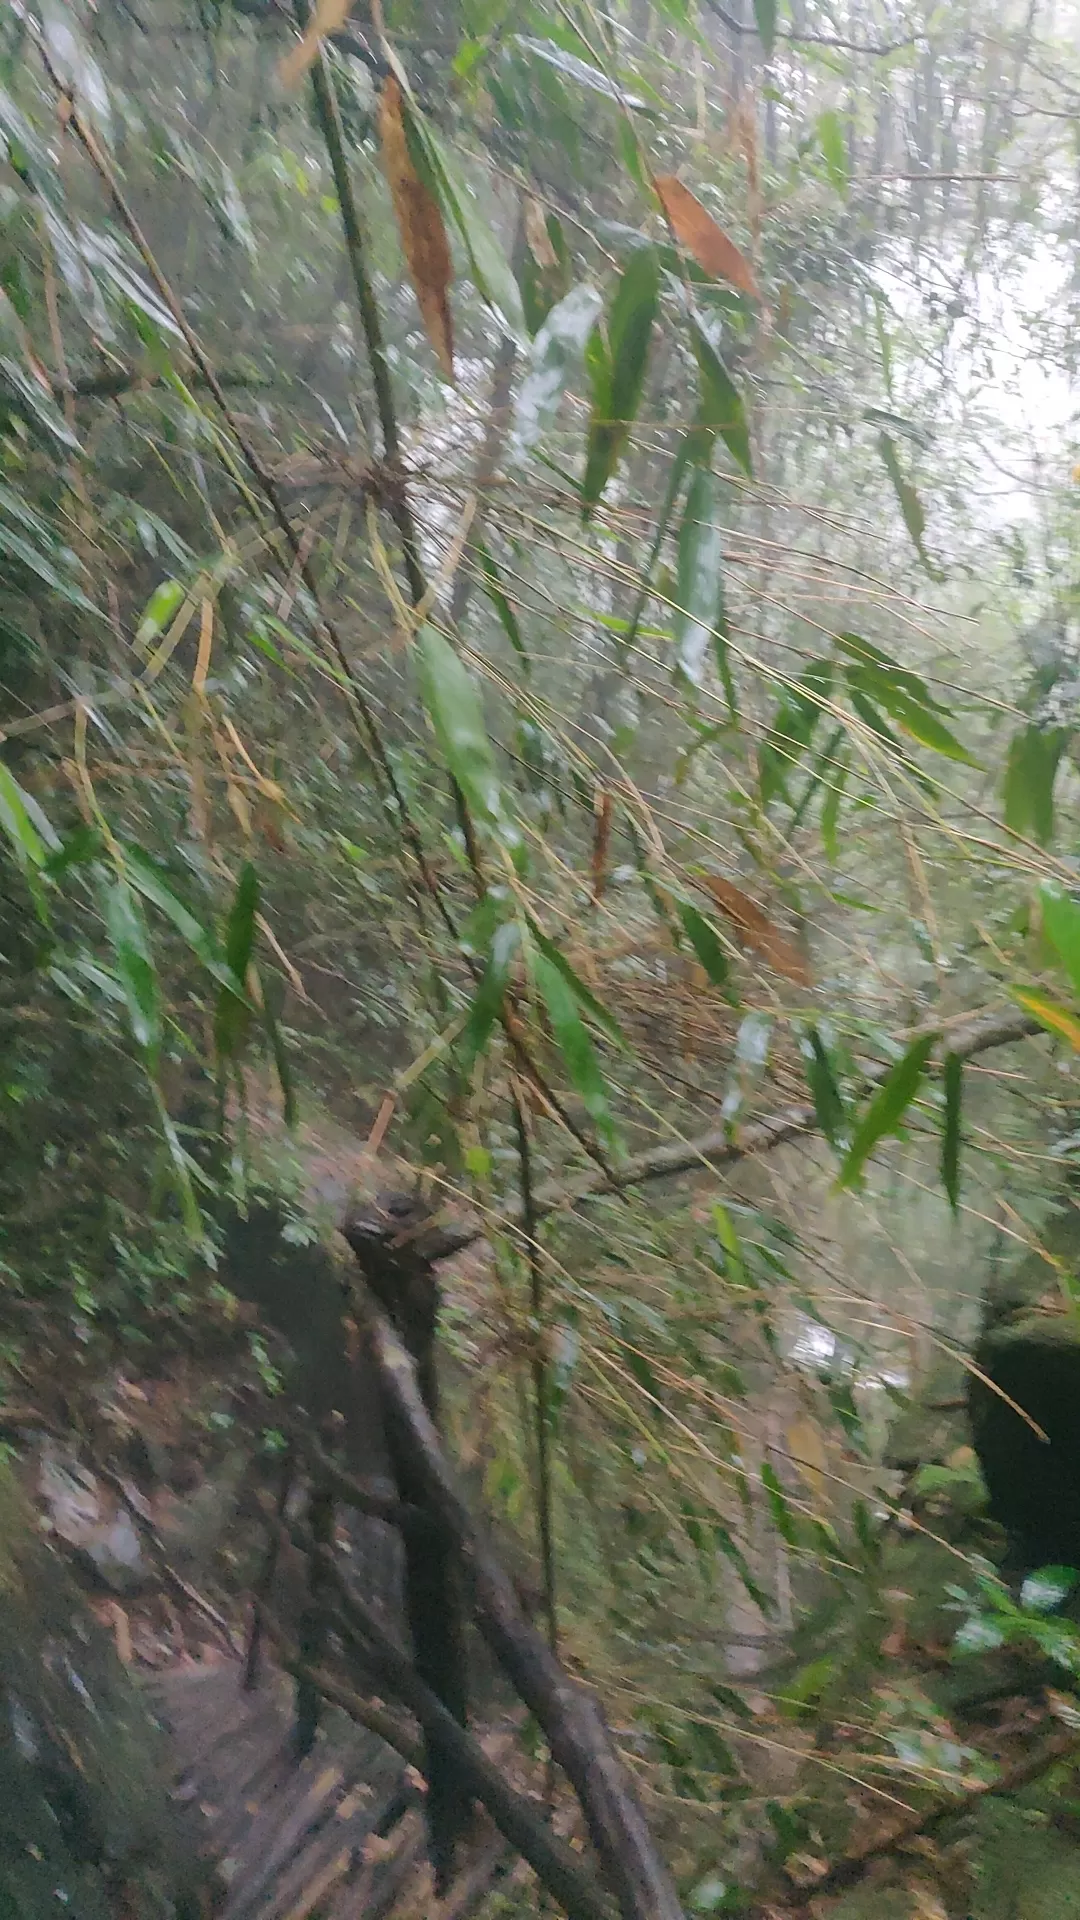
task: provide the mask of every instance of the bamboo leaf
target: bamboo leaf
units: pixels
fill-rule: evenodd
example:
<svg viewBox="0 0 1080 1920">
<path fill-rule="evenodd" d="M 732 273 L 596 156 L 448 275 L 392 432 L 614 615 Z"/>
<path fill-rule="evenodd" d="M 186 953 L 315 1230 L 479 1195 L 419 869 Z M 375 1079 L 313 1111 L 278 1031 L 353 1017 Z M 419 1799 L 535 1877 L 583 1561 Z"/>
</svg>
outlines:
<svg viewBox="0 0 1080 1920">
<path fill-rule="evenodd" d="M 1043 848 L 1049 846 L 1055 834 L 1054 789 L 1061 757 L 1069 737 L 1068 730 L 1061 728 L 1044 729 L 1032 722 L 1013 737 L 1008 750 L 1004 787 L 1005 824 L 1015 832 L 1033 837 Z"/>
<path fill-rule="evenodd" d="M 531 670 L 531 661 L 523 639 L 517 617 L 503 587 L 496 564 L 486 544 L 481 540 L 475 543 L 474 550 L 479 561 L 484 580 L 484 587 L 510 643 L 521 659 L 527 675 Z"/>
<path fill-rule="evenodd" d="M 413 107 L 406 108 L 406 128 L 415 156 L 427 164 L 419 170 L 428 174 L 431 190 L 458 232 L 468 260 L 472 278 L 481 297 L 495 313 L 502 326 L 522 347 L 529 341 L 520 288 L 510 262 L 469 181 L 453 153 L 428 121 L 421 118 Z"/>
<path fill-rule="evenodd" d="M 117 973 L 123 992 L 133 1035 L 138 1046 L 151 1061 L 156 1054 L 161 1035 L 161 1014 L 158 978 L 146 925 L 137 898 L 125 880 L 118 880 L 108 886 L 105 899 L 105 922 L 115 957 Z"/>
<path fill-rule="evenodd" d="M 818 140 L 830 181 L 839 194 L 847 194 L 850 180 L 850 172 L 847 147 L 842 119 L 835 110 L 829 109 L 818 115 L 817 126 Z"/>
<path fill-rule="evenodd" d="M 140 848 L 127 844 L 122 848 L 126 876 L 131 887 L 163 912 L 203 965 L 221 985 L 235 987 L 235 978 L 220 949 L 213 929 L 199 921 L 176 895 L 163 869 Z"/>
<path fill-rule="evenodd" d="M 1039 892 L 1043 930 L 1065 968 L 1074 991 L 1080 996 L 1080 904 L 1056 883 L 1043 882 Z"/>
<path fill-rule="evenodd" d="M 469 1073 L 476 1060 L 486 1049 L 502 1008 L 514 958 L 520 945 L 520 927 L 517 921 L 508 921 L 497 927 L 493 934 L 488 961 L 476 991 L 458 1047 L 459 1057 L 463 1073 Z"/>
<path fill-rule="evenodd" d="M 549 313 L 533 340 L 530 364 L 515 401 L 514 434 L 517 444 L 525 451 L 531 450 L 556 418 L 568 380 L 578 365 L 603 303 L 598 289 L 584 283 L 573 288 Z"/>
<path fill-rule="evenodd" d="M 582 486 L 583 515 L 587 518 L 602 496 L 641 401 L 648 362 L 649 348 L 659 297 L 659 262 L 655 249 L 647 246 L 631 256 L 610 305 L 604 342 L 593 336 L 594 350 L 591 356 L 592 407 L 588 438 L 585 475 Z"/>
<path fill-rule="evenodd" d="M 453 269 L 441 208 L 429 180 L 420 176 L 410 147 L 403 92 L 395 73 L 385 79 L 380 99 L 378 120 L 383 161 L 401 241 L 428 338 L 447 380 L 454 380 L 453 327 L 449 298 Z"/>
<path fill-rule="evenodd" d="M 698 364 L 700 381 L 699 423 L 703 427 L 719 434 L 735 461 L 748 477 L 752 477 L 752 460 L 748 426 L 743 400 L 697 312 L 691 312 L 689 319 L 691 343 Z"/>
<path fill-rule="evenodd" d="M 746 943 L 764 955 L 773 969 L 803 986 L 810 985 L 810 976 L 803 956 L 789 939 L 777 929 L 765 911 L 738 887 L 722 876 L 709 872 L 691 874 L 695 885 L 708 893 L 726 916 L 736 925 Z"/>
<path fill-rule="evenodd" d="M 943 576 L 928 557 L 924 542 L 926 524 L 924 511 L 918 494 L 914 486 L 903 474 L 894 442 L 887 433 L 881 432 L 878 437 L 878 443 L 884 465 L 894 489 L 908 533 L 922 563 L 932 578 L 939 579 Z"/>
<path fill-rule="evenodd" d="M 21 786 L 4 762 L 0 760 L 0 826 L 7 836 L 18 863 L 23 867 L 45 868 L 50 852 L 60 849 L 60 840 L 37 802 Z"/>
<path fill-rule="evenodd" d="M 136 629 L 135 646 L 144 651 L 154 640 L 159 638 L 170 625 L 186 598 L 187 588 L 182 582 L 174 578 L 169 578 L 159 583 L 147 602 Z"/>
<path fill-rule="evenodd" d="M 959 1212 L 960 1156 L 962 1132 L 962 1105 L 963 1057 L 950 1051 L 946 1056 L 943 1069 L 944 1093 L 944 1108 L 941 1159 L 942 1182 L 954 1213 Z"/>
<path fill-rule="evenodd" d="M 531 916 L 529 922 L 530 932 L 541 952 L 552 966 L 556 967 L 582 1007 L 596 1024 L 617 1047 L 625 1049 L 626 1041 L 618 1022 L 580 977 L 565 956 L 547 936 Z"/>
<path fill-rule="evenodd" d="M 631 110 L 647 111 L 645 100 L 619 87 L 599 69 L 548 39 L 537 39 L 519 35 L 515 37 L 515 45 L 527 54 L 539 59 L 585 88 Z"/>
<path fill-rule="evenodd" d="M 507 817 L 493 750 L 486 729 L 480 697 L 471 675 L 450 642 L 435 628 L 425 623 L 417 638 L 421 694 L 444 759 L 475 817 L 506 839 L 517 840 L 516 831 Z"/>
<path fill-rule="evenodd" d="M 715 931 L 706 919 L 691 905 L 679 901 L 677 908 L 682 925 L 697 958 L 712 984 L 720 989 L 726 997 L 731 998 L 730 962 Z"/>
<path fill-rule="evenodd" d="M 799 1048 L 819 1127 L 834 1148 L 838 1149 L 848 1129 L 846 1105 L 835 1073 L 829 1051 L 817 1027 L 811 1024 L 804 1029 L 799 1041 Z"/>
<path fill-rule="evenodd" d="M 532 955 L 532 966 L 537 987 L 548 1013 L 554 1037 L 564 1061 L 571 1082 L 598 1132 L 608 1145 L 616 1144 L 617 1136 L 604 1081 L 594 1047 L 580 1015 L 577 996 L 560 969 L 542 951 Z"/>
<path fill-rule="evenodd" d="M 713 278 L 726 280 L 740 291 L 755 299 L 761 296 L 750 264 L 695 195 L 674 175 L 656 175 L 654 184 L 668 220 L 678 241 L 693 257 L 704 272 Z"/>
<path fill-rule="evenodd" d="M 1048 1031 L 1066 1039 L 1073 1048 L 1080 1053 L 1080 1016 L 1075 1011 L 1055 1000 L 1049 995 L 1034 989 L 1014 988 L 1010 990 L 1013 998 L 1036 1018 Z"/>
<path fill-rule="evenodd" d="M 766 61 L 771 58 L 775 42 L 776 24 L 776 0 L 754 0 L 754 17 L 758 35 Z"/>
<path fill-rule="evenodd" d="M 838 1188 L 849 1188 L 858 1184 L 865 1163 L 880 1139 L 896 1133 L 922 1080 L 928 1060 L 938 1038 L 935 1033 L 917 1039 L 890 1072 L 873 1098 L 855 1134 L 837 1180 Z"/>
<path fill-rule="evenodd" d="M 677 670 L 690 685 L 698 689 L 703 683 L 705 663 L 711 649 L 724 684 L 731 713 L 737 712 L 727 650 L 727 626 L 724 589 L 723 534 L 720 518 L 720 482 L 708 468 L 697 468 L 688 490 L 679 537 L 673 637 Z"/>
</svg>

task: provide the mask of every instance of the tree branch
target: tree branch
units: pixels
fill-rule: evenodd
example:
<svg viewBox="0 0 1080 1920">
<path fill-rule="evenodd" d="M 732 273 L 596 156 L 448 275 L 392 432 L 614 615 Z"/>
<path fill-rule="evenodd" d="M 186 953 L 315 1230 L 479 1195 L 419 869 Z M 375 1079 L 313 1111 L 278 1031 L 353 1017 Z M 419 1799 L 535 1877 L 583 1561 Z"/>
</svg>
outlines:
<svg viewBox="0 0 1080 1920">
<path fill-rule="evenodd" d="M 928 37 L 925 31 L 916 32 L 892 42 L 876 44 L 855 41 L 839 36 L 809 34 L 793 30 L 776 29 L 775 40 L 798 44 L 817 45 L 873 57 L 881 57 L 917 44 Z M 741 22 L 729 13 L 719 0 L 704 0 L 707 7 L 730 32 L 746 35 L 757 35 L 757 24 Z"/>
<path fill-rule="evenodd" d="M 673 1884 L 655 1848 L 647 1823 L 615 1748 L 596 1699 L 566 1673 L 524 1615 L 511 1582 L 474 1519 L 462 1495 L 420 1393 L 412 1361 L 390 1323 L 363 1288 L 353 1296 L 370 1338 L 384 1396 L 396 1412 L 403 1444 L 408 1447 L 417 1479 L 423 1483 L 432 1512 L 438 1515 L 460 1549 L 472 1578 L 476 1622 L 522 1700 L 535 1713 L 556 1761 L 572 1783 L 623 1920 L 685 1920 Z"/>
<path fill-rule="evenodd" d="M 640 1184 L 688 1172 L 719 1169 L 820 1131 L 816 1111 L 810 1103 L 793 1105 L 741 1129 L 735 1137 L 728 1129 L 714 1130 L 691 1139 L 655 1147 L 631 1157 L 609 1173 L 592 1172 L 569 1182 L 549 1182 L 533 1196 L 536 1218 L 577 1208 L 584 1200 L 625 1191 Z M 974 1017 L 969 1022 L 943 1031 L 939 1023 L 929 1023 L 903 1036 L 909 1042 L 923 1034 L 941 1032 L 947 1050 L 965 1059 L 1046 1031 L 1034 1016 L 1012 1009 Z M 427 1259 L 441 1260 L 486 1237 L 486 1225 L 462 1223 L 432 1228 L 422 1237 Z M 863 1085 L 870 1091 L 887 1077 L 892 1061 L 867 1066 Z M 521 1229 L 520 1205 L 510 1203 L 500 1225 Z"/>
</svg>

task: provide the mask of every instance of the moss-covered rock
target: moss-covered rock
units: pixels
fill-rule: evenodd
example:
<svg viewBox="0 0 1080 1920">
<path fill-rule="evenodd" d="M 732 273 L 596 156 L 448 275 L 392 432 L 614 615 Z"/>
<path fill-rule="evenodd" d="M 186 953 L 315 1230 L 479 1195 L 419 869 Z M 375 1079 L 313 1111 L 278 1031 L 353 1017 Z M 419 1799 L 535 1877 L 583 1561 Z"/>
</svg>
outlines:
<svg viewBox="0 0 1080 1920">
<path fill-rule="evenodd" d="M 84 1920 L 108 1920 L 121 1912 L 131 1920 L 174 1920 L 196 1911 L 195 1884 L 177 1841 L 165 1785 L 162 1739 L 133 1685 L 59 1559 L 44 1543 L 7 1469 L 0 1468 L 0 1914 L 7 1920 L 53 1920 L 62 1911 Z"/>
</svg>

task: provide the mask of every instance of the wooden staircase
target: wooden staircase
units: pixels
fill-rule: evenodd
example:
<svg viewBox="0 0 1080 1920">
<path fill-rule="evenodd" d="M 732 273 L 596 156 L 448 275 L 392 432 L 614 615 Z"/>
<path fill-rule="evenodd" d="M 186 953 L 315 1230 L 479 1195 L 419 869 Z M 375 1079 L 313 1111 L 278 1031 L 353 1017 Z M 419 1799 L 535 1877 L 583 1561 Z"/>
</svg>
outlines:
<svg viewBox="0 0 1080 1920">
<path fill-rule="evenodd" d="M 395 1910 L 456 1920 L 474 1912 L 514 1860 L 507 1847 L 492 1833 L 483 1834 L 444 1901 L 434 1899 L 427 1865 L 421 1793 L 394 1752 L 366 1729 L 329 1710 L 311 1754 L 298 1764 L 290 1750 L 294 1723 L 292 1682 L 269 1666 L 256 1690 L 244 1691 L 240 1661 L 217 1664 L 180 1663 L 148 1682 L 155 1713 L 170 1738 L 174 1759 L 174 1794 L 192 1845 L 214 1870 L 216 1920 L 384 1920 Z"/>
</svg>

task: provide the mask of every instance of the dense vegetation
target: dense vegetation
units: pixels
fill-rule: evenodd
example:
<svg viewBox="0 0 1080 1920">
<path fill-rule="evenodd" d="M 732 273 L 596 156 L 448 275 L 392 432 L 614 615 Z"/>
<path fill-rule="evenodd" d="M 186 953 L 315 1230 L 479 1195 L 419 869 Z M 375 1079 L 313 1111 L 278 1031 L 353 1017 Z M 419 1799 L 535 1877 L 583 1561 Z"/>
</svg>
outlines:
<svg viewBox="0 0 1080 1920">
<path fill-rule="evenodd" d="M 690 1905 L 736 1906 L 767 1864 L 819 1856 L 828 1794 L 856 1776 L 929 1793 L 985 1765 L 917 1679 L 880 1683 L 896 1639 L 882 1557 L 901 1487 L 883 1465 L 888 1426 L 941 1362 L 972 1347 L 989 1283 L 1055 1214 L 1077 1146 L 1074 1059 L 1080 1047 L 1076 346 L 1080 285 L 1080 62 L 1073 6 L 721 0 L 387 0 L 297 0 L 16 0 L 0 19 L 0 1355 L 4 1396 L 73 1412 L 111 1370 L 151 1371 L 176 1350 L 210 1351 L 235 1316 L 218 1274 L 225 1221 L 270 1194 L 295 1244 L 324 1231 L 311 1166 L 421 1168 L 450 1217 L 474 1208 L 491 1246 L 446 1282 L 454 1436 L 499 1522 L 535 1555 L 551 1630 L 608 1701 Z M 985 1646 L 1024 1641 L 1041 1604 L 1016 1602 L 965 1542 L 915 1576 Z M 970 1448 L 922 1461 L 924 1496 L 982 1497 Z M 1075 1246 L 1043 1262 L 1071 1335 Z M 844 1761 L 800 1773 L 799 1758 L 840 1719 Z M 1058 1695 L 1080 1663 L 1062 1628 Z"/>
</svg>

